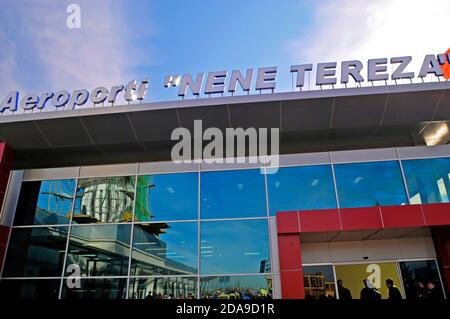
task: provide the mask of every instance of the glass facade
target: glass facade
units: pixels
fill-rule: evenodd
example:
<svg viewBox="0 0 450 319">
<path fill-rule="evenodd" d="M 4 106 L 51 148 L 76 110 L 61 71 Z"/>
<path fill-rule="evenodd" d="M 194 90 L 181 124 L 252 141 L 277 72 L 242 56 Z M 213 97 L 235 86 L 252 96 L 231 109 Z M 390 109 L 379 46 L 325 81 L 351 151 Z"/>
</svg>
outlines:
<svg viewBox="0 0 450 319">
<path fill-rule="evenodd" d="M 264 174 L 261 174 L 259 169 L 254 170 L 245 170 L 223 171 L 207 172 L 201 173 L 201 189 L 200 193 L 201 201 L 201 219 L 231 218 L 258 217 L 267 216 Z"/>
<path fill-rule="evenodd" d="M 449 202 L 450 182 L 450 158 L 436 158 L 434 159 L 406 160 L 402 162 L 406 180 L 409 191 L 410 199 L 410 204 L 443 203 Z"/>
<path fill-rule="evenodd" d="M 137 182 L 135 220 L 143 222 L 154 221 L 189 220 L 196 220 L 198 217 L 198 173 L 179 173 L 175 174 L 168 174 L 150 175 L 138 176 Z"/>
<path fill-rule="evenodd" d="M 200 246 L 201 261 L 200 265 L 202 274 L 218 274 L 241 273 L 259 273 L 270 272 L 270 260 L 268 230 L 268 225 L 266 220 L 243 220 L 239 221 L 214 221 L 201 223 L 201 237 Z"/>
<path fill-rule="evenodd" d="M 335 208 L 337 207 L 331 167 L 330 165 L 322 165 L 318 166 L 288 167 L 281 168 L 274 174 L 267 175 L 268 193 L 270 213 L 272 216 L 281 211 L 322 209 Z"/>
<path fill-rule="evenodd" d="M 408 203 L 404 185 L 399 164 L 397 161 L 386 161 L 382 162 L 357 163 L 345 164 L 338 164 L 334 166 L 336 180 L 337 190 L 339 198 L 340 206 L 348 208 L 357 207 L 383 206 L 394 205 L 403 205 Z"/>
<path fill-rule="evenodd" d="M 326 299 L 336 299 L 336 291 L 334 273 L 332 265 L 319 265 L 317 266 L 304 266 L 303 271 L 304 285 L 305 299 L 323 300 Z"/>
<path fill-rule="evenodd" d="M 44 225 L 65 224 L 69 223 L 71 214 L 75 189 L 75 179 L 64 179 L 62 180 L 36 181 L 23 183 L 17 209 L 18 212 L 15 216 L 14 225 Z"/>
<path fill-rule="evenodd" d="M 179 222 L 177 223 L 163 223 L 137 224 L 134 226 L 132 259 L 131 260 L 131 276 L 158 275 L 182 275 L 197 274 L 198 270 L 198 222 Z"/>
<path fill-rule="evenodd" d="M 419 160 L 390 161 L 282 167 L 274 174 L 262 175 L 259 169 L 250 169 L 50 180 L 23 182 L 19 197 L 0 285 L 0 295 L 7 289 L 12 298 L 31 298 L 35 294 L 45 294 L 49 298 L 131 298 L 135 299 L 168 298 L 269 298 L 272 294 L 272 276 L 276 275 L 273 265 L 269 234 L 272 217 L 279 211 L 323 209 L 341 207 L 359 207 L 421 203 L 448 202 L 450 158 Z M 306 269 L 310 280 L 323 275 L 322 292 L 311 291 L 310 297 L 333 298 L 339 288 L 328 284 L 334 280 L 327 269 Z M 341 279 L 345 285 L 354 285 L 351 295 L 358 295 L 362 281 L 350 282 L 343 268 L 336 280 Z M 75 274 L 82 278 L 74 287 L 67 282 Z M 415 294 L 414 289 L 406 288 L 415 278 L 405 284 L 405 294 Z M 318 282 L 310 281 L 308 288 L 313 289 Z M 403 181 L 401 166 L 403 167 L 406 185 Z M 406 188 L 411 196 L 408 200 Z"/>
<path fill-rule="evenodd" d="M 82 178 L 78 180 L 73 217 L 73 222 L 78 224 L 95 223 L 111 223 L 128 222 L 132 220 L 133 209 L 135 193 L 135 176 L 123 176 L 121 177 Z"/>
</svg>

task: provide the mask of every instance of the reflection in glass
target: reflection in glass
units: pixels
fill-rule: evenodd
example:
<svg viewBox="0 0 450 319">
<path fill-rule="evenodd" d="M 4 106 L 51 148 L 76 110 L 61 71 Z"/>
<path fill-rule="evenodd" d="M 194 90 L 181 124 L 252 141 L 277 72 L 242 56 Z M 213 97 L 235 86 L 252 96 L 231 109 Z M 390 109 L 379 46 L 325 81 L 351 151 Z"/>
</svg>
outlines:
<svg viewBox="0 0 450 319">
<path fill-rule="evenodd" d="M 201 265 L 200 269 L 202 274 L 252 273 L 261 273 L 270 272 L 271 266 L 269 255 L 268 227 L 267 220 L 243 220 L 204 222 L 201 223 L 201 241 L 200 248 L 201 260 Z"/>
<path fill-rule="evenodd" d="M 82 276 L 120 276 L 127 275 L 130 249 L 131 225 L 127 224 L 121 225 L 89 225 L 73 226 L 71 231 L 67 259 L 66 268 L 70 265 L 77 265 L 80 269 Z M 65 275 L 70 275 L 70 272 Z"/>
<path fill-rule="evenodd" d="M 263 216 L 267 215 L 266 208 L 264 175 L 260 173 L 260 170 L 239 170 L 235 171 L 201 172 L 201 219 L 252 217 Z"/>
<path fill-rule="evenodd" d="M 356 163 L 335 165 L 335 173 L 338 193 L 341 207 L 349 208 L 356 207 L 387 206 L 388 205 L 403 205 L 407 203 L 407 199 L 399 165 L 397 161 L 386 161 L 384 162 Z"/>
<path fill-rule="evenodd" d="M 433 260 L 422 260 L 420 261 L 414 261 L 400 262 L 400 267 L 403 280 L 403 284 L 405 291 L 407 300 L 408 299 L 424 300 L 427 299 L 427 289 L 426 287 L 428 282 L 433 282 L 437 289 L 442 290 L 440 279 L 436 262 Z"/>
<path fill-rule="evenodd" d="M 138 224 L 134 226 L 131 272 L 132 276 L 149 275 L 172 275 L 197 274 L 198 253 L 198 222 L 181 222 L 179 223 L 160 223 Z"/>
<path fill-rule="evenodd" d="M 204 299 L 272 299 L 272 280 L 270 275 L 257 275 L 255 276 L 215 276 L 201 277 L 200 282 L 200 296 Z"/>
<path fill-rule="evenodd" d="M 336 290 L 334 280 L 333 266 L 329 265 L 321 265 L 319 266 L 304 266 L 303 269 L 304 285 L 305 299 L 315 299 L 319 300 L 336 299 Z"/>
<path fill-rule="evenodd" d="M 275 215 L 275 213 L 280 211 L 301 210 L 336 208 L 336 198 L 333 183 L 331 165 L 321 165 L 319 166 L 292 167 L 280 168 L 276 174 L 267 174 L 268 184 L 268 190 L 270 211 L 271 215 Z"/>
<path fill-rule="evenodd" d="M 135 216 L 136 221 L 186 220 L 189 219 L 194 220 L 198 218 L 198 173 L 179 173 L 175 174 L 147 175 L 138 177 L 137 188 Z"/>
<path fill-rule="evenodd" d="M 26 182 L 22 183 L 21 190 L 15 216 L 14 225 L 43 225 L 66 224 L 70 222 L 70 217 L 75 189 L 75 179 L 65 179 L 63 180 L 53 180 Z"/>
<path fill-rule="evenodd" d="M 436 158 L 434 159 L 410 160 L 402 161 L 402 165 L 404 170 L 406 180 L 410 196 L 410 204 L 433 203 L 449 203 L 450 185 L 450 158 Z"/>
<path fill-rule="evenodd" d="M 129 299 L 197 299 L 197 277 L 151 277 L 149 278 L 130 278 L 129 295 Z"/>
<path fill-rule="evenodd" d="M 134 199 L 135 183 L 135 176 L 126 176 L 124 177 L 113 177 L 91 178 L 79 179 L 77 187 L 74 211 L 73 222 L 82 224 L 87 223 L 106 223 L 129 222 L 132 220 L 132 215 Z"/>
<path fill-rule="evenodd" d="M 96 300 L 103 299 L 126 299 L 126 287 L 127 279 L 123 278 L 105 278 L 103 279 L 82 279 L 80 282 L 82 288 L 72 288 L 68 287 L 65 281 L 63 282 L 62 297 L 64 299 L 92 299 Z"/>
<path fill-rule="evenodd" d="M 54 226 L 50 227 L 16 228 L 12 230 L 3 273 L 3 277 L 54 277 L 61 276 L 65 250 L 66 246 L 68 227 L 62 226 Z"/>
<path fill-rule="evenodd" d="M 60 287 L 60 279 L 43 279 L 5 280 L 5 279 L 0 281 L 0 300 L 4 301 L 7 300 L 53 300 L 58 298 L 59 291 Z"/>
</svg>

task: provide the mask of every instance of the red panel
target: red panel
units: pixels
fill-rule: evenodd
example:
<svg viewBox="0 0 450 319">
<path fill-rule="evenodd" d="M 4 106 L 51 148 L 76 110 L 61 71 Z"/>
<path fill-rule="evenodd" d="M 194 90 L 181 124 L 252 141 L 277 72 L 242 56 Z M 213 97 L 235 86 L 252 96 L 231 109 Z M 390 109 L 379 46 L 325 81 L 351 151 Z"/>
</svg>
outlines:
<svg viewBox="0 0 450 319">
<path fill-rule="evenodd" d="M 1 162 L 0 165 L 0 191 L 5 192 L 7 187 L 10 173 L 12 167 L 10 164 L 3 162 Z"/>
<path fill-rule="evenodd" d="M 304 293 L 303 272 L 301 271 L 281 271 L 280 275 L 282 291 L 282 299 L 304 299 Z"/>
<path fill-rule="evenodd" d="M 278 246 L 279 254 L 280 270 L 301 270 L 302 268 L 301 254 L 300 235 L 298 234 L 293 234 L 289 235 L 278 235 Z"/>
<path fill-rule="evenodd" d="M 9 227 L 2 225 L 0 225 L 0 245 L 6 245 L 8 240 L 9 232 L 10 231 Z"/>
<path fill-rule="evenodd" d="M 362 230 L 369 229 L 382 229 L 382 224 L 380 212 L 379 207 L 370 207 L 366 208 L 352 208 L 340 209 L 340 212 L 343 232 L 344 231 Z"/>
<path fill-rule="evenodd" d="M 292 211 L 290 212 L 281 212 L 277 213 L 276 218 L 277 216 L 277 228 L 278 234 L 283 234 L 298 233 L 300 232 L 299 225 L 298 215 L 297 211 Z"/>
<path fill-rule="evenodd" d="M 0 143 L 0 160 L 1 162 L 5 162 L 11 164 L 13 163 L 13 153 L 10 148 L 5 144 L 7 143 Z"/>
<path fill-rule="evenodd" d="M 446 203 L 441 203 L 439 204 L 426 204 L 422 205 L 422 208 L 425 219 L 427 225 L 431 226 L 442 225 L 450 225 L 450 204 Z"/>
<path fill-rule="evenodd" d="M 301 211 L 299 212 L 300 224 L 301 232 L 320 232 L 337 231 L 341 230 L 339 218 L 339 213 L 337 209 L 331 209 L 329 210 L 317 210 Z"/>
<path fill-rule="evenodd" d="M 420 205 L 404 205 L 400 206 L 388 206 L 380 207 L 383 219 L 383 223 L 385 228 L 391 228 L 414 227 L 418 227 L 425 226 L 422 210 Z"/>
</svg>

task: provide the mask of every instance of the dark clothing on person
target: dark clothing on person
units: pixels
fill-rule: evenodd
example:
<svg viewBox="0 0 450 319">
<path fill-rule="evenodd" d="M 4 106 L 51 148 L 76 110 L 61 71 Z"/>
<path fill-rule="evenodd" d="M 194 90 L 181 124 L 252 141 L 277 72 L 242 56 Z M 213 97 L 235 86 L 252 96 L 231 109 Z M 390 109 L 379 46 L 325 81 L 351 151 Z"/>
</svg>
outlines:
<svg viewBox="0 0 450 319">
<path fill-rule="evenodd" d="M 429 290 L 428 292 L 427 299 L 431 301 L 439 301 L 444 300 L 444 297 L 442 291 L 439 287 L 435 286 L 434 288 Z"/>
<path fill-rule="evenodd" d="M 380 300 L 381 298 L 381 294 L 374 288 L 370 288 L 366 287 L 361 290 L 360 297 L 361 300 Z"/>
<path fill-rule="evenodd" d="M 342 300 L 351 300 L 352 298 L 352 296 L 350 290 L 341 285 L 338 285 L 338 289 L 339 299 Z"/>
<path fill-rule="evenodd" d="M 392 287 L 388 287 L 389 291 L 389 295 L 388 299 L 391 300 L 401 300 L 403 299 L 401 294 L 398 288 L 394 286 L 390 286 Z"/>
<path fill-rule="evenodd" d="M 417 288 L 416 299 L 421 300 L 427 300 L 428 298 L 428 289 L 425 287 L 421 288 Z"/>
</svg>

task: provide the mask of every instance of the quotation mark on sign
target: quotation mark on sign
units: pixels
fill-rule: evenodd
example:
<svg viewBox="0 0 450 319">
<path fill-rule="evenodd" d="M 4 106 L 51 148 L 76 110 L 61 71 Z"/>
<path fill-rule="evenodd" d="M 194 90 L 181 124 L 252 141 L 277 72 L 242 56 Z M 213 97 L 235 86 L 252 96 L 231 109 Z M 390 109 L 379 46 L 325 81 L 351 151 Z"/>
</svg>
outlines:
<svg viewBox="0 0 450 319">
<path fill-rule="evenodd" d="M 66 9 L 66 12 L 69 13 L 68 18 L 67 16 L 66 24 L 69 29 L 77 29 L 81 28 L 81 9 L 79 5 L 77 4 L 69 4 Z"/>
</svg>

